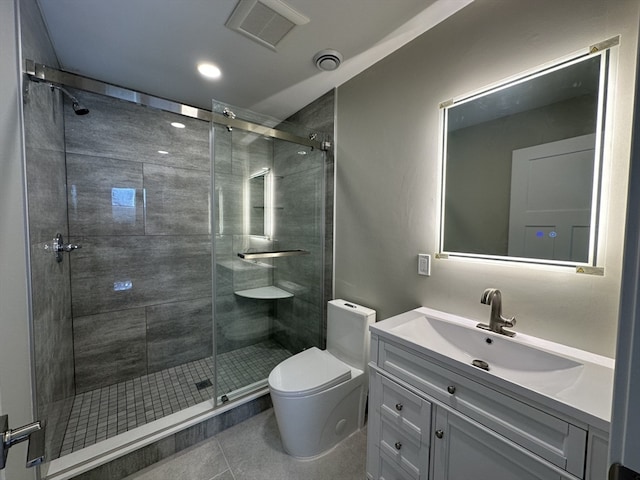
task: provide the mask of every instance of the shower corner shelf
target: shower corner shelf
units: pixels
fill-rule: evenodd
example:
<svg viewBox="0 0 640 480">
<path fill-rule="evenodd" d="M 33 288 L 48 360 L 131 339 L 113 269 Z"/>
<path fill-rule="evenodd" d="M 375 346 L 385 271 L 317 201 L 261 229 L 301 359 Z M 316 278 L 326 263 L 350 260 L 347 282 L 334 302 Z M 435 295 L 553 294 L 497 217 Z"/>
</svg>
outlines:
<svg viewBox="0 0 640 480">
<path fill-rule="evenodd" d="M 248 289 L 246 290 L 236 291 L 235 294 L 241 297 L 247 298 L 268 300 L 290 298 L 294 296 L 294 295 L 286 291 L 274 286 L 267 286 L 263 287 Z"/>
</svg>

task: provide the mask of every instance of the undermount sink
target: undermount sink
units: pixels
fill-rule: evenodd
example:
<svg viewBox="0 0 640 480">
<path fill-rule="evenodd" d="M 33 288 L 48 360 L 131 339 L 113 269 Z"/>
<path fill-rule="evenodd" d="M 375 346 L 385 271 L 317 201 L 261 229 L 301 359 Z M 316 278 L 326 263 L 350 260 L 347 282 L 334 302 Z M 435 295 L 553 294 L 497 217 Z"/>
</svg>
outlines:
<svg viewBox="0 0 640 480">
<path fill-rule="evenodd" d="M 476 328 L 475 323 L 470 321 L 466 324 L 415 312 L 414 317 L 389 329 L 389 332 L 401 337 L 439 354 L 484 370 L 510 381 L 550 393 L 555 393 L 571 386 L 581 375 L 583 364 L 575 360 L 520 342 L 516 339 L 506 337 Z"/>
</svg>

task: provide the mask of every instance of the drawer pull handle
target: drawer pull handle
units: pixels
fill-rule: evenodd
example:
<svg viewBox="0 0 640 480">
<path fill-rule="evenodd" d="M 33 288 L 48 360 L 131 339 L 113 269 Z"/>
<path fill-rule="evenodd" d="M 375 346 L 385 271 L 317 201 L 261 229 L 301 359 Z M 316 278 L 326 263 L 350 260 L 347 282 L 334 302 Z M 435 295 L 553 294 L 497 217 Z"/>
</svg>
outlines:
<svg viewBox="0 0 640 480">
<path fill-rule="evenodd" d="M 435 431 L 435 435 L 438 439 L 442 439 L 444 435 L 444 431 L 439 429 Z"/>
<path fill-rule="evenodd" d="M 447 387 L 447 389 L 448 393 L 452 395 L 455 393 L 456 389 L 456 387 L 451 385 Z"/>
<path fill-rule="evenodd" d="M 403 408 L 403 404 L 401 403 L 397 403 L 395 406 L 395 407 L 397 411 L 401 411 Z"/>
<path fill-rule="evenodd" d="M 394 445 L 397 450 L 400 450 L 402 446 L 403 445 L 399 442 L 396 442 Z"/>
</svg>

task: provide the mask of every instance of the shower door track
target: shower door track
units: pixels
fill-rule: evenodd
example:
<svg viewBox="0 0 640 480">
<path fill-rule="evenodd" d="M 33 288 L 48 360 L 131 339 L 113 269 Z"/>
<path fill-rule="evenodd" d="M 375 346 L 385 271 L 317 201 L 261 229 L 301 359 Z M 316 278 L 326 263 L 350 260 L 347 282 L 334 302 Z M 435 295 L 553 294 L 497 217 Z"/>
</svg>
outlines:
<svg viewBox="0 0 640 480">
<path fill-rule="evenodd" d="M 122 100 L 197 119 L 222 125 L 231 128 L 237 128 L 264 136 L 287 141 L 322 150 L 326 150 L 329 146 L 316 139 L 315 135 L 306 138 L 268 126 L 258 124 L 235 118 L 231 118 L 218 113 L 135 91 L 60 70 L 26 59 L 24 73 L 32 80 L 38 82 L 49 82 L 74 88 Z"/>
</svg>

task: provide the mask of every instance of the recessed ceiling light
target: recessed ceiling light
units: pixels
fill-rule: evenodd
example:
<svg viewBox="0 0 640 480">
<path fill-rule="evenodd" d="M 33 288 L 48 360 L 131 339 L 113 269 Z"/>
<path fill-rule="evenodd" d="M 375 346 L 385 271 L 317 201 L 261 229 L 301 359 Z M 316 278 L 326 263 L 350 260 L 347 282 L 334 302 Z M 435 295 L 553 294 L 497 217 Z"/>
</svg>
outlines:
<svg viewBox="0 0 640 480">
<path fill-rule="evenodd" d="M 185 126 L 183 123 L 177 122 L 172 122 L 171 125 L 172 126 L 176 128 L 182 129 L 186 127 Z"/>
<path fill-rule="evenodd" d="M 170 153 L 167 151 L 162 150 L 158 150 L 158 153 L 164 155 L 166 155 Z"/>
<path fill-rule="evenodd" d="M 221 77 L 221 70 L 216 66 L 212 64 L 208 63 L 200 63 L 197 67 L 198 71 L 204 76 L 208 78 L 215 79 Z"/>
</svg>

